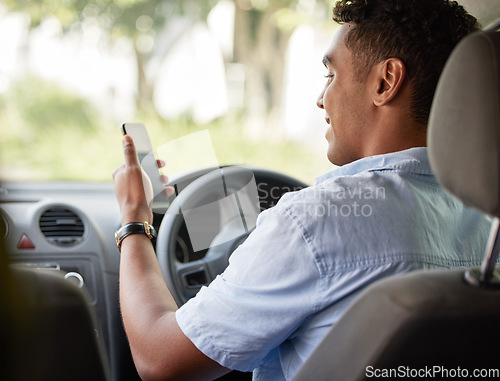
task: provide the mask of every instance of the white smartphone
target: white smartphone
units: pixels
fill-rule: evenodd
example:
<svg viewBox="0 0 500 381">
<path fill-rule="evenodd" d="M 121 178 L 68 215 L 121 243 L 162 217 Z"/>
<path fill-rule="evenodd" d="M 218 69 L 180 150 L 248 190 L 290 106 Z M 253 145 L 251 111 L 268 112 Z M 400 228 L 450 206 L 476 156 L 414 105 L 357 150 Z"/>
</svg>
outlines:
<svg viewBox="0 0 500 381">
<path fill-rule="evenodd" d="M 124 123 L 122 126 L 122 134 L 131 136 L 134 142 L 138 156 L 139 161 L 144 170 L 150 178 L 153 188 L 154 193 L 153 210 L 159 212 L 163 211 L 169 204 L 169 199 L 166 194 L 163 182 L 161 180 L 161 175 L 158 166 L 156 157 L 145 125 L 140 123 Z"/>
</svg>

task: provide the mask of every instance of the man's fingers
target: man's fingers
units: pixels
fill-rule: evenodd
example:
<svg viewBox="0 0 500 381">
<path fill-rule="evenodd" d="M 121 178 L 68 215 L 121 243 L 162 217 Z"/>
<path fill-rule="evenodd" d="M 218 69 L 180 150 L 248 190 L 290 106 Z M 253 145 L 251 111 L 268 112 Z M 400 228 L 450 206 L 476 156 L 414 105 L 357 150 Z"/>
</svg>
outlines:
<svg viewBox="0 0 500 381">
<path fill-rule="evenodd" d="M 138 158 L 136 152 L 135 146 L 132 138 L 128 135 L 124 135 L 123 140 L 123 146 L 125 162 L 126 166 L 130 166 L 139 165 Z"/>
<path fill-rule="evenodd" d="M 165 189 L 165 192 L 168 197 L 175 195 L 176 191 L 175 193 L 175 188 L 172 186 L 167 186 L 163 189 Z"/>
</svg>

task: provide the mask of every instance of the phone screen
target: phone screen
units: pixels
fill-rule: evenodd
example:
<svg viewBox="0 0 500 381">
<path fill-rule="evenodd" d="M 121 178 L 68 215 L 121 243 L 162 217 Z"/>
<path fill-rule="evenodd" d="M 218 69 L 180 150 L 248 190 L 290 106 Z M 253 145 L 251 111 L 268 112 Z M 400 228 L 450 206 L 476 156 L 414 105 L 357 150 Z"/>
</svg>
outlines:
<svg viewBox="0 0 500 381">
<path fill-rule="evenodd" d="M 165 192 L 164 186 L 161 180 L 161 175 L 157 163 L 155 154 L 145 125 L 138 123 L 124 123 L 122 126 L 122 134 L 131 136 L 134 142 L 138 156 L 139 161 L 144 170 L 150 178 L 153 188 L 154 193 L 153 208 L 154 211 L 161 212 L 169 205 L 169 200 Z"/>
</svg>

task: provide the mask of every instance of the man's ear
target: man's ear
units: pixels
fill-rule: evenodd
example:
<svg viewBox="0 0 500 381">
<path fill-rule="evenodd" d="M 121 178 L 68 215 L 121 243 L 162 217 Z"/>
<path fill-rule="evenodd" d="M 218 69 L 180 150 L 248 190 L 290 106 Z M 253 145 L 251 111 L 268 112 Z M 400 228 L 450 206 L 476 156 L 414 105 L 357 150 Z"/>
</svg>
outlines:
<svg viewBox="0 0 500 381">
<path fill-rule="evenodd" d="M 390 58 L 383 61 L 377 65 L 375 80 L 376 92 L 373 98 L 374 104 L 379 107 L 388 103 L 397 96 L 404 82 L 406 74 L 406 68 L 402 60 L 395 58 Z"/>
</svg>

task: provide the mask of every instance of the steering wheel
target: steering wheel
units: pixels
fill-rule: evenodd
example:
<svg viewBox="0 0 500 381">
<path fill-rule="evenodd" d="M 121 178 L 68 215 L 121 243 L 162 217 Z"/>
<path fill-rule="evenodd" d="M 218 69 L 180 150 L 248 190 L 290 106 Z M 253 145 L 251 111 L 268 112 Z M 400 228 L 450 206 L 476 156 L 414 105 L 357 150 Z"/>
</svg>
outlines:
<svg viewBox="0 0 500 381">
<path fill-rule="evenodd" d="M 230 255 L 248 236 L 255 227 L 257 216 L 261 209 L 265 209 L 271 195 L 274 202 L 287 191 L 301 189 L 308 186 L 301 181 L 274 171 L 245 167 L 231 166 L 216 169 L 192 181 L 173 201 L 163 217 L 158 233 L 156 248 L 157 257 L 166 282 L 178 306 L 183 304 L 197 293 L 203 285 L 207 285 L 228 266 Z M 189 249 L 185 245 L 191 245 L 194 252 L 206 250 L 206 254 L 200 259 L 183 263 L 176 257 L 177 248 Z M 178 237 L 182 229 L 187 229 L 190 240 L 187 244 Z"/>
</svg>

